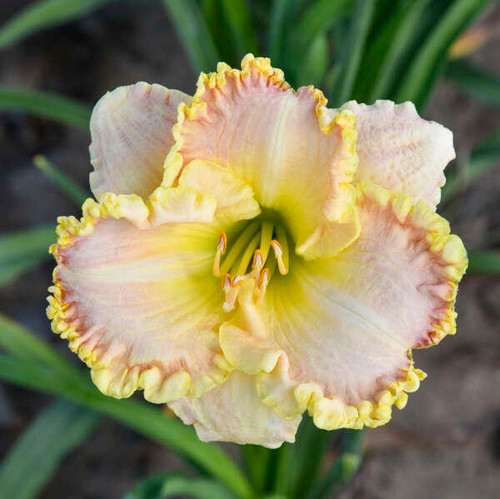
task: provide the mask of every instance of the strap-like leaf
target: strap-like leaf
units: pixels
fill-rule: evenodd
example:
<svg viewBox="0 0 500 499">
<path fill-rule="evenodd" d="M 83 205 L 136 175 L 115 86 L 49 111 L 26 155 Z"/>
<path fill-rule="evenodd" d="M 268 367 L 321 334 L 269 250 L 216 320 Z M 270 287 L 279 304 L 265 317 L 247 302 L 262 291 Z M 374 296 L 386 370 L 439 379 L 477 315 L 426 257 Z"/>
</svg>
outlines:
<svg viewBox="0 0 500 499">
<path fill-rule="evenodd" d="M 90 107 L 71 99 L 48 93 L 28 89 L 24 90 L 16 89 L 0 86 L 0 111 L 8 110 L 21 111 L 57 121 L 72 126 L 88 131 L 91 112 Z"/>
<path fill-rule="evenodd" d="M 249 52 L 259 55 L 260 51 L 258 45 L 255 31 L 253 25 L 252 13 L 245 0 L 222 0 L 222 7 L 226 18 L 234 38 L 240 57 Z"/>
<path fill-rule="evenodd" d="M 0 49 L 5 47 L 39 31 L 80 17 L 94 10 L 111 1 L 112 0 L 40 0 L 29 5 L 25 8 L 17 15 L 0 28 Z"/>
<path fill-rule="evenodd" d="M 54 228 L 51 224 L 50 226 L 44 226 L 13 233 L 0 235 L 0 287 L 12 281 L 24 272 L 35 266 L 41 261 L 50 258 L 48 251 L 49 245 L 54 242 L 56 237 Z"/>
<path fill-rule="evenodd" d="M 75 367 L 76 374 L 64 376 L 56 369 L 28 360 L 0 354 L 0 379 L 23 386 L 61 396 L 115 419 L 144 435 L 169 447 L 203 467 L 208 473 L 222 482 L 240 498 L 251 498 L 253 494 L 251 486 L 242 472 L 224 452 L 217 445 L 203 443 L 197 437 L 193 429 L 176 420 L 169 418 L 157 408 L 135 400 L 119 400 L 105 396 L 98 392 L 86 376 L 82 377 Z"/>
<path fill-rule="evenodd" d="M 342 55 L 342 65 L 338 80 L 334 84 L 333 90 L 331 93 L 332 101 L 335 106 L 340 106 L 351 98 L 353 88 L 359 69 L 372 19 L 374 14 L 375 0 L 357 0 L 351 16 L 351 26 L 349 36 L 348 43 L 344 45 L 345 49 Z"/>
<path fill-rule="evenodd" d="M 220 59 L 200 8 L 196 0 L 163 0 L 163 3 L 169 14 L 176 28 L 177 33 L 184 46 L 192 66 L 195 71 L 214 71 Z"/>
<path fill-rule="evenodd" d="M 500 130 L 499 130 L 489 137 L 480 145 L 471 152 L 470 159 L 466 167 L 462 168 L 460 172 L 452 171 L 446 175 L 446 183 L 442 190 L 441 202 L 446 202 L 459 192 L 461 189 L 465 188 L 468 183 L 492 167 L 500 164 Z"/>
<path fill-rule="evenodd" d="M 465 61 L 459 60 L 460 61 L 451 62 L 446 69 L 445 76 L 457 84 L 476 98 L 483 101 L 487 104 L 491 104 L 496 106 L 500 106 L 500 77 L 490 72 L 471 65 Z"/>
<path fill-rule="evenodd" d="M 141 481 L 132 488 L 123 499 L 162 499 L 174 496 L 185 496 L 192 497 L 196 499 L 234 499 L 235 496 L 218 482 L 208 479 L 190 477 L 179 473 L 168 473 L 154 476 Z"/>
<path fill-rule="evenodd" d="M 419 108 L 423 106 L 437 78 L 444 66 L 447 52 L 450 46 L 460 33 L 470 24 L 489 2 L 489 0 L 455 0 L 440 19 L 415 56 L 396 94 L 396 102 L 411 101 Z"/>
<path fill-rule="evenodd" d="M 95 412 L 62 400 L 58 400 L 52 403 L 38 414 L 35 419 L 14 445 L 0 465 L 0 486 L 1 496 L 6 498 L 27 499 L 37 497 L 39 492 L 57 470 L 62 459 L 77 446 L 84 441 L 94 428 L 99 418 Z"/>
<path fill-rule="evenodd" d="M 79 206 L 87 199 L 90 195 L 71 179 L 63 173 L 52 163 L 44 156 L 38 154 L 33 160 L 36 167 L 42 171 L 58 188 Z"/>
<path fill-rule="evenodd" d="M 474 274 L 492 276 L 500 277 L 500 251 L 475 250 L 477 251 L 470 251 L 468 255 L 469 261 L 469 265 L 467 271 L 468 274 Z"/>
</svg>

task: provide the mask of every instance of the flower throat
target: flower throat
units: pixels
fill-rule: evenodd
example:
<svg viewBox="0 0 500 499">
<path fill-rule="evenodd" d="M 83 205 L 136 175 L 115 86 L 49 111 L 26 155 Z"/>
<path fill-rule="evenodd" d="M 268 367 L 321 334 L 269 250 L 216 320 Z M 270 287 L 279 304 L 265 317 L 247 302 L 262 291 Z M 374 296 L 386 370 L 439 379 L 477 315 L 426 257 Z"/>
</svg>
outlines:
<svg viewBox="0 0 500 499">
<path fill-rule="evenodd" d="M 225 294 L 223 309 L 227 312 L 233 310 L 241 287 L 247 281 L 254 279 L 254 297 L 258 305 L 263 301 L 267 285 L 277 268 L 280 274 L 284 275 L 288 273 L 289 265 L 289 248 L 287 235 L 281 225 L 276 225 L 271 222 L 256 220 L 249 224 L 237 237 L 232 245 L 228 248 L 226 232 L 220 232 L 213 264 L 213 275 L 222 278 L 222 289 Z M 272 249 L 273 256 L 269 257 Z"/>
</svg>

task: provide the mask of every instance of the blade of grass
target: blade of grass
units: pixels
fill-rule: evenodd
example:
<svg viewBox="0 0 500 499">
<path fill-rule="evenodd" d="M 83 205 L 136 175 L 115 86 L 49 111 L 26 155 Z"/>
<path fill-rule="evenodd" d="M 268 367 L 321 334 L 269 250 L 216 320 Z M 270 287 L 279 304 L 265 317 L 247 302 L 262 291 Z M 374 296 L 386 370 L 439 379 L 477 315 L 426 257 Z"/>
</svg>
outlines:
<svg viewBox="0 0 500 499">
<path fill-rule="evenodd" d="M 442 69 L 449 47 L 462 31 L 464 31 L 489 2 L 489 0 L 455 0 L 447 10 L 426 39 L 414 59 L 397 90 L 395 100 L 398 102 L 413 101 L 418 108 L 422 108 L 439 74 Z"/>
<path fill-rule="evenodd" d="M 33 161 L 36 167 L 40 170 L 65 194 L 79 206 L 90 196 L 85 190 L 80 187 L 71 179 L 63 173 L 43 155 L 38 155 L 34 157 Z"/>
<path fill-rule="evenodd" d="M 287 67 L 287 61 L 288 51 L 287 47 L 290 34 L 290 29 L 292 20 L 296 12 L 296 0 L 274 0 L 272 4 L 269 24 L 268 43 L 268 51 L 273 64 L 278 67 Z"/>
<path fill-rule="evenodd" d="M 48 251 L 49 245 L 55 241 L 56 236 L 53 226 L 42 226 L 37 228 L 29 229 L 24 231 L 0 235 L 0 286 L 8 284 L 23 273 L 36 265 L 43 260 L 50 258 Z"/>
<path fill-rule="evenodd" d="M 467 271 L 467 275 L 485 275 L 489 276 L 500 277 L 500 251 L 477 250 L 468 252 L 469 263 Z"/>
<path fill-rule="evenodd" d="M 362 460 L 361 443 L 363 431 L 357 430 L 345 430 L 342 440 L 342 448 L 341 453 L 325 476 L 317 482 L 312 492 L 308 497 L 310 499 L 324 499 L 336 496 L 336 487 L 347 483 L 358 470 Z"/>
<path fill-rule="evenodd" d="M 0 354 L 0 379 L 23 386 L 61 396 L 104 414 L 110 416 L 142 434 L 173 449 L 183 456 L 187 457 L 197 463 L 215 478 L 217 478 L 240 498 L 253 498 L 252 487 L 238 466 L 217 446 L 199 441 L 193 430 L 176 420 L 170 419 L 159 410 L 135 400 L 117 400 L 98 393 L 88 379 L 83 383 L 76 382 L 75 377 L 61 376 L 58 371 L 31 361 Z"/>
<path fill-rule="evenodd" d="M 14 445 L 2 462 L 0 468 L 0 489 L 4 498 L 30 499 L 38 496 L 39 492 L 55 473 L 64 457 L 87 438 L 94 428 L 99 418 L 95 412 L 62 400 L 57 400 L 41 411 L 35 419 Z"/>
<path fill-rule="evenodd" d="M 186 496 L 198 499 L 234 499 L 235 496 L 231 493 L 219 483 L 213 480 L 191 477 L 178 473 L 168 473 L 153 476 L 141 481 L 137 484 L 125 495 L 124 499 L 161 499 L 174 496 Z"/>
<path fill-rule="evenodd" d="M 175 26 L 178 35 L 184 46 L 193 69 L 198 72 L 203 71 L 213 71 L 220 59 L 200 8 L 196 0 L 163 0 L 163 3 Z"/>
<path fill-rule="evenodd" d="M 500 106 L 500 78 L 499 76 L 479 68 L 473 66 L 467 62 L 460 60 L 448 64 L 445 73 L 445 77 L 449 79 L 478 99 L 492 105 Z"/>
<path fill-rule="evenodd" d="M 442 190 L 442 194 L 441 198 L 442 202 L 447 202 L 461 190 L 465 188 L 467 183 L 471 181 L 494 166 L 500 164 L 500 130 L 497 130 L 494 134 L 489 137 L 479 146 L 472 151 L 469 162 L 466 168 L 459 172 L 454 171 L 447 174 L 446 179 L 446 183 Z"/>
<path fill-rule="evenodd" d="M 258 45 L 255 31 L 253 26 L 252 13 L 245 0 L 222 0 L 222 6 L 227 20 L 230 26 L 240 58 L 249 52 L 259 55 L 260 50 Z"/>
<path fill-rule="evenodd" d="M 112 0 L 41 0 L 27 6 L 18 14 L 0 28 L 0 49 L 8 46 L 42 30 L 83 16 L 111 1 Z"/>
<path fill-rule="evenodd" d="M 355 81 L 357 76 L 365 47 L 366 42 L 375 9 L 375 0 L 357 0 L 352 12 L 352 24 L 349 36 L 349 42 L 346 46 L 346 49 L 342 55 L 342 69 L 331 93 L 333 106 L 339 106 L 350 99 Z"/>
<path fill-rule="evenodd" d="M 79 102 L 61 96 L 29 89 L 21 90 L 0 86 L 0 111 L 21 111 L 45 118 L 54 120 L 83 130 L 88 132 L 91 112 L 91 108 Z"/>
<path fill-rule="evenodd" d="M 76 375 L 81 379 L 81 373 L 68 361 L 61 356 L 45 342 L 38 338 L 26 328 L 17 322 L 0 313 L 0 346 L 12 355 L 23 360 L 48 366 L 58 371 L 61 375 L 73 377 Z"/>
<path fill-rule="evenodd" d="M 397 70 L 403 54 L 407 51 L 410 43 L 417 32 L 421 20 L 421 16 L 428 4 L 430 0 L 413 0 L 415 1 L 403 3 L 397 14 L 393 19 L 393 23 L 377 36 L 366 56 L 367 61 L 372 61 L 377 54 L 384 54 L 377 63 L 378 69 L 375 73 L 375 79 L 370 79 L 366 73 L 365 81 L 369 82 L 370 91 L 368 93 L 367 102 L 372 102 L 377 99 L 388 98 L 391 85 L 395 78 Z"/>
<path fill-rule="evenodd" d="M 296 51 L 303 54 L 305 50 L 319 33 L 325 33 L 344 15 L 348 13 L 354 3 L 354 0 L 319 0 L 314 2 L 307 8 L 294 30 L 295 37 L 294 42 Z"/>
</svg>

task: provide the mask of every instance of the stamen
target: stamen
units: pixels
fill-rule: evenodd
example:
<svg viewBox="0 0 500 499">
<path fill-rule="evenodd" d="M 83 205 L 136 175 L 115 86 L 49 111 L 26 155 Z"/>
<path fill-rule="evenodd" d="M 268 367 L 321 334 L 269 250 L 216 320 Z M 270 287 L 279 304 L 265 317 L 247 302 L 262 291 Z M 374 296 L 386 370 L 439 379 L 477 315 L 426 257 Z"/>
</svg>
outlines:
<svg viewBox="0 0 500 499">
<path fill-rule="evenodd" d="M 241 275 L 245 274 L 248 266 L 252 258 L 252 256 L 258 245 L 261 236 L 257 233 L 251 241 L 245 251 L 242 257 L 239 265 L 237 271 L 237 275 Z"/>
<path fill-rule="evenodd" d="M 226 273 L 223 277 L 222 280 L 222 290 L 226 291 L 230 289 L 231 287 L 231 277 L 230 275 Z"/>
<path fill-rule="evenodd" d="M 258 222 L 254 222 L 248 226 L 245 230 L 239 237 L 229 252 L 222 264 L 220 269 L 221 273 L 226 273 L 229 271 L 239 255 L 247 246 L 254 236 L 258 230 L 260 223 Z"/>
<path fill-rule="evenodd" d="M 265 296 L 266 290 L 270 280 L 270 273 L 268 269 L 264 268 L 260 274 L 257 284 L 256 290 L 257 292 L 257 297 L 256 304 L 259 305 L 263 303 Z"/>
<path fill-rule="evenodd" d="M 283 249 L 279 242 L 275 240 L 272 240 L 270 244 L 273 249 L 280 273 L 284 275 L 288 272 L 288 268 L 285 265 L 283 259 Z"/>
<path fill-rule="evenodd" d="M 216 252 L 213 264 L 213 274 L 217 277 L 221 275 L 220 266 L 221 255 L 225 254 L 227 246 L 227 237 L 225 232 L 221 232 L 219 236 Z"/>
<path fill-rule="evenodd" d="M 261 232 L 260 249 L 262 251 L 263 263 L 267 260 L 269 252 L 270 244 L 272 239 L 273 229 L 273 224 L 269 222 L 265 221 L 262 224 Z"/>
<path fill-rule="evenodd" d="M 277 238 L 280 242 L 282 250 L 282 255 L 284 266 L 286 269 L 285 275 L 288 271 L 289 267 L 289 249 L 288 240 L 286 232 L 279 224 L 276 228 L 276 232 Z"/>
<path fill-rule="evenodd" d="M 252 263 L 252 268 L 257 270 L 260 271 L 264 264 L 264 260 L 262 251 L 259 249 L 254 252 L 253 262 Z"/>
</svg>

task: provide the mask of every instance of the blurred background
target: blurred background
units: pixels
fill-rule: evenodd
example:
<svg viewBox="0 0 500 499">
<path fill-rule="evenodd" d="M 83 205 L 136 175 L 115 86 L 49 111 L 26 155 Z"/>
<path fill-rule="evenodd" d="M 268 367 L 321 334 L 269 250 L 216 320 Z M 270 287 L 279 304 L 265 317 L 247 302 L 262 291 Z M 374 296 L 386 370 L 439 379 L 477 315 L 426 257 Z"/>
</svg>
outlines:
<svg viewBox="0 0 500 499">
<path fill-rule="evenodd" d="M 500 250 L 500 181 L 498 131 L 500 120 L 498 75 L 500 70 L 500 7 L 493 1 L 474 20 L 476 39 L 454 47 L 461 59 L 439 74 L 439 82 L 421 105 L 422 116 L 448 126 L 454 133 L 458 159 L 449 168 L 453 185 L 439 211 L 450 220 L 453 231 L 461 236 L 469 250 L 477 250 L 478 259 L 462 283 L 458 300 L 458 335 L 445 339 L 439 347 L 415 353 L 416 364 L 430 375 L 402 413 L 397 411 L 392 422 L 382 428 L 366 431 L 364 439 L 365 460 L 353 481 L 342 490 L 340 497 L 362 499 L 492 498 L 500 496 L 500 274 L 495 252 Z M 0 44 L 0 89 L 33 89 L 72 98 L 90 107 L 109 89 L 143 80 L 194 94 L 196 79 L 192 50 L 179 37 L 179 19 L 159 1 L 133 0 L 101 2 L 95 9 L 11 43 Z M 14 94 L 0 94 L 0 267 L 0 312 L 22 324 L 53 345 L 64 357 L 71 358 L 65 342 L 52 334 L 45 313 L 47 287 L 51 281 L 52 261 L 39 255 L 48 237 L 48 224 L 54 225 L 57 215 L 80 215 L 79 206 L 53 183 L 53 178 L 32 163 L 35 155 L 42 155 L 86 191 L 90 169 L 88 152 L 89 134 L 84 125 L 86 107 L 74 125 L 40 116 L 43 112 L 27 112 L 23 103 L 16 109 Z M 184 465 L 175 454 L 111 419 L 98 417 L 79 445 L 61 457 L 60 466 L 36 497 L 84 499 L 122 497 L 139 478 L 168 469 L 182 469 Z M 0 384 L 0 461 L 7 455 L 23 432 L 52 397 L 10 384 Z M 0 0 L 0 27 L 16 16 L 23 8 L 36 2 L 24 0 Z M 303 57 L 302 72 L 287 61 L 272 61 L 290 68 L 293 83 L 308 84 L 308 59 Z M 12 246 L 11 232 L 40 227 L 26 246 Z M 323 70 L 313 80 L 330 95 L 335 74 Z M 459 72 L 462 59 L 480 71 L 487 71 L 490 80 Z M 317 49 L 312 62 L 335 61 L 335 39 L 325 55 Z M 256 24 L 266 19 L 265 2 L 246 3 L 258 13 Z M 233 64 L 244 54 L 231 54 L 226 45 L 226 54 Z M 357 79 L 371 78 L 360 63 Z M 404 78 L 404 67 L 395 71 L 394 80 Z M 27 263 L 19 266 L 22 251 L 28 252 Z M 370 96 L 358 85 L 358 95 Z M 368 37 L 365 52 L 374 46 Z M 263 36 L 257 28 L 257 43 Z M 265 50 L 255 55 L 270 55 Z M 219 53 L 225 49 L 219 41 Z"/>
</svg>

